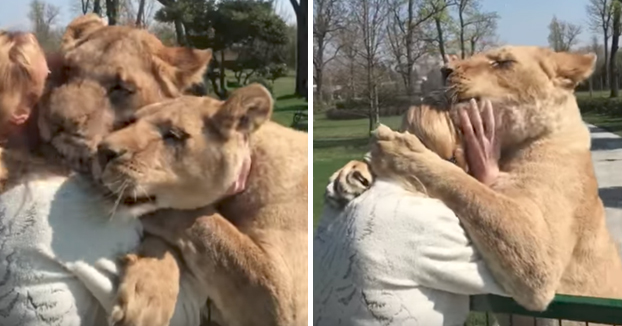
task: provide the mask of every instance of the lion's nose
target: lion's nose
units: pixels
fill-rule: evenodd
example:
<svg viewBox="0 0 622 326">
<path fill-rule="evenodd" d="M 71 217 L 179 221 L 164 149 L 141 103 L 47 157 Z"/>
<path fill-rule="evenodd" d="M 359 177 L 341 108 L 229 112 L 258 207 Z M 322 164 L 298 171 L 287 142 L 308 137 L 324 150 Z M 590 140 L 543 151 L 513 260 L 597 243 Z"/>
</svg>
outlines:
<svg viewBox="0 0 622 326">
<path fill-rule="evenodd" d="M 97 148 L 97 155 L 101 170 L 103 171 L 108 163 L 119 157 L 127 151 L 122 149 L 112 147 L 110 144 L 104 143 L 100 143 Z"/>
<path fill-rule="evenodd" d="M 443 80 L 445 80 L 453 73 L 453 69 L 449 67 L 442 67 L 441 70 L 441 72 Z"/>
</svg>

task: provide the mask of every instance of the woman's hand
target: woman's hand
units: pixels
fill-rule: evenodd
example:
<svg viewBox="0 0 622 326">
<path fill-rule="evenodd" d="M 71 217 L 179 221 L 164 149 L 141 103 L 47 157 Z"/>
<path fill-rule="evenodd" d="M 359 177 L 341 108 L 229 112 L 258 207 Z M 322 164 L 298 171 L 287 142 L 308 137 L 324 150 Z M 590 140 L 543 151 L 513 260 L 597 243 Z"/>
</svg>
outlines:
<svg viewBox="0 0 622 326">
<path fill-rule="evenodd" d="M 495 182 L 500 173 L 498 163 L 500 155 L 500 143 L 495 135 L 495 118 L 492 109 L 492 105 L 490 101 L 486 101 L 481 104 L 482 108 L 481 113 L 477 102 L 471 98 L 470 105 L 467 109 L 463 108 L 459 108 L 459 113 L 460 121 L 459 125 L 462 131 L 465 156 L 469 169 L 469 173 L 479 181 L 489 186 Z"/>
</svg>

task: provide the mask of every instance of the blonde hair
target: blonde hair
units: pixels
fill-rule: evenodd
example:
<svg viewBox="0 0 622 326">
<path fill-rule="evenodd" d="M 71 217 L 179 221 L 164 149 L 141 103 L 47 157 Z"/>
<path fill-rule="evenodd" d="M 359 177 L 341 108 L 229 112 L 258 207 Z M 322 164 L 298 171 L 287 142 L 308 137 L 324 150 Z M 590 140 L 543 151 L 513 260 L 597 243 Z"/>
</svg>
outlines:
<svg viewBox="0 0 622 326">
<path fill-rule="evenodd" d="M 405 114 L 402 121 L 401 132 L 408 132 L 417 136 L 426 147 L 436 153 L 442 158 L 448 160 L 453 159 L 463 170 L 466 166 L 462 152 L 460 135 L 450 116 L 449 111 L 435 105 L 423 104 L 411 107 Z"/>
<path fill-rule="evenodd" d="M 19 106 L 25 95 L 35 100 L 39 98 L 43 90 L 43 85 L 38 85 L 36 74 L 36 60 L 44 59 L 45 55 L 35 37 L 31 33 L 18 32 L 0 31 L 0 126 L 4 126 L 11 115 L 13 110 Z"/>
</svg>

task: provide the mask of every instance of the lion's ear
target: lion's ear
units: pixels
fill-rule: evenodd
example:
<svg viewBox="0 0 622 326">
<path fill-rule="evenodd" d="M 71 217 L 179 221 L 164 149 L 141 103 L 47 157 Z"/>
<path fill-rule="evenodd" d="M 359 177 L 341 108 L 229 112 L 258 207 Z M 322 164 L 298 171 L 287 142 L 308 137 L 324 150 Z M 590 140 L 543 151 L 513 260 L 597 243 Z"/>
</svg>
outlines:
<svg viewBox="0 0 622 326">
<path fill-rule="evenodd" d="M 594 70 L 597 57 L 596 54 L 592 53 L 585 54 L 564 52 L 554 52 L 552 55 L 552 59 L 556 68 L 555 71 L 556 76 L 561 79 L 562 86 L 569 88 L 573 88 L 583 81 L 590 77 Z"/>
<path fill-rule="evenodd" d="M 173 80 L 172 80 L 176 87 L 181 90 L 186 89 L 195 84 L 201 84 L 203 81 L 203 76 L 212 57 L 212 52 L 210 49 L 202 50 L 183 47 L 163 47 L 156 55 L 161 60 L 173 68 L 171 71 Z"/>
<path fill-rule="evenodd" d="M 233 92 L 229 98 L 212 118 L 212 122 L 222 135 L 226 137 L 235 131 L 249 134 L 255 131 L 264 123 L 269 120 L 272 113 L 273 105 L 273 100 L 271 94 L 266 88 L 259 84 L 251 84 L 251 85 L 241 88 Z"/>
<path fill-rule="evenodd" d="M 72 49 L 80 40 L 85 38 L 100 28 L 107 26 L 107 23 L 102 18 L 95 14 L 91 13 L 86 15 L 81 16 L 73 20 L 67 27 L 62 39 L 61 50 L 65 52 Z"/>
</svg>

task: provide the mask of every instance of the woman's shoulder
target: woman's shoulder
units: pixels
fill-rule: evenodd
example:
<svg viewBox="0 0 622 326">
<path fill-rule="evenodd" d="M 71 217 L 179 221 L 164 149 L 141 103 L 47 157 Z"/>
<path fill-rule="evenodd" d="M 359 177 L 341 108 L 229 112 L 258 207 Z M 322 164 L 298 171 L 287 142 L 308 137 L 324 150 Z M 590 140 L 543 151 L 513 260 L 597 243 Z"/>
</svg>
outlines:
<svg viewBox="0 0 622 326">
<path fill-rule="evenodd" d="M 455 214 L 441 201 L 437 199 L 428 197 L 424 194 L 407 190 L 396 182 L 381 180 L 376 180 L 370 189 L 354 200 L 350 205 L 360 207 L 371 205 L 383 209 L 388 209 L 410 215 L 423 215 L 425 216 L 434 215 L 455 217 Z"/>
</svg>

